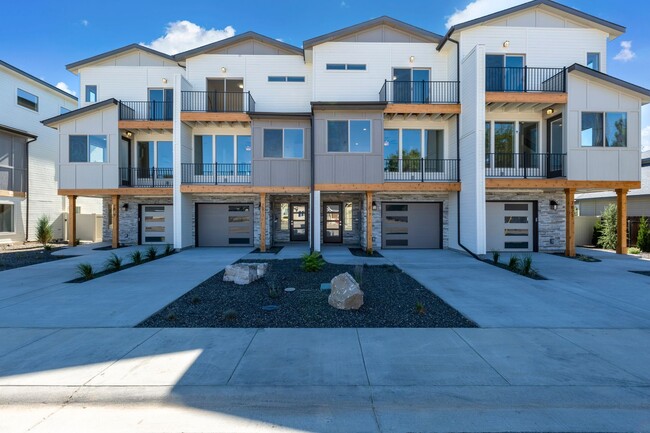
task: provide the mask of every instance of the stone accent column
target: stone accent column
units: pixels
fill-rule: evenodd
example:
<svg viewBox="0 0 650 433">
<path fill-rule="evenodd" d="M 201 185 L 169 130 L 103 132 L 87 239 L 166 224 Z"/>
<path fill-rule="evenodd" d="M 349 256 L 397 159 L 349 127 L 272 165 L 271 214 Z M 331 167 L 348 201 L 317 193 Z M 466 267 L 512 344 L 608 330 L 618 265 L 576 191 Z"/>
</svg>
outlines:
<svg viewBox="0 0 650 433">
<path fill-rule="evenodd" d="M 111 208 L 113 225 L 112 230 L 112 248 L 119 248 L 119 218 L 120 214 L 119 207 L 119 201 L 120 195 L 113 195 L 112 198 L 112 210 Z"/>
<path fill-rule="evenodd" d="M 371 254 L 373 250 L 373 212 L 372 208 L 373 194 L 371 191 L 367 191 L 366 194 L 366 251 Z"/>
<path fill-rule="evenodd" d="M 68 240 L 69 246 L 74 247 L 76 243 L 76 195 L 71 195 L 67 197 L 69 202 L 68 223 Z"/>
<path fill-rule="evenodd" d="M 260 244 L 259 248 L 261 253 L 266 251 L 266 228 L 267 218 L 266 197 L 266 193 L 261 191 L 260 196 Z"/>
<path fill-rule="evenodd" d="M 565 243 L 566 241 L 565 254 L 566 256 L 573 257 L 576 255 L 575 246 L 575 220 L 574 201 L 575 189 L 565 189 L 565 194 L 566 198 L 565 202 L 566 214 L 566 230 Z"/>
<path fill-rule="evenodd" d="M 627 189 L 616 189 L 617 199 L 617 235 L 616 254 L 627 254 Z"/>
<path fill-rule="evenodd" d="M 313 228 L 311 232 L 313 233 L 312 246 L 314 251 L 321 252 L 321 231 L 322 227 L 321 222 L 321 190 L 314 190 L 313 195 L 313 200 L 311 212 L 312 220 Z"/>
</svg>

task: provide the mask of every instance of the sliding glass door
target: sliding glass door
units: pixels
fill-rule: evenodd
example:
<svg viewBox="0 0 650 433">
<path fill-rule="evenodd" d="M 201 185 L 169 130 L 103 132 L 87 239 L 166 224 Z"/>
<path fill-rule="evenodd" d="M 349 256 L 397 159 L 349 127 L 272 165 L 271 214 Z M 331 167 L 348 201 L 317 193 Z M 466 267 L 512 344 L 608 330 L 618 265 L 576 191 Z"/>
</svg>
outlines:
<svg viewBox="0 0 650 433">
<path fill-rule="evenodd" d="M 524 55 L 486 55 L 486 91 L 496 92 L 511 91 L 520 92 L 524 90 L 525 76 L 524 63 Z"/>
<path fill-rule="evenodd" d="M 393 98 L 395 103 L 428 103 L 430 100 L 430 69 L 395 68 L 393 71 L 393 91 L 394 93 Z"/>
</svg>

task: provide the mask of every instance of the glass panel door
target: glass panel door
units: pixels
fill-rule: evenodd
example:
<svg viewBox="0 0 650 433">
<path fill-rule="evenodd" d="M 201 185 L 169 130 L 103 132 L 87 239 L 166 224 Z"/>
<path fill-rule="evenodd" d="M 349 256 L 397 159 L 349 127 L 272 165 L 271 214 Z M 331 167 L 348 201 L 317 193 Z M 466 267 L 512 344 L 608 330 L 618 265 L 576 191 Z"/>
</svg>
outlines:
<svg viewBox="0 0 650 433">
<path fill-rule="evenodd" d="M 519 92 L 524 91 L 525 74 L 524 67 L 524 56 L 505 56 L 505 91 L 512 91 Z"/>
<path fill-rule="evenodd" d="M 430 99 L 430 92 L 429 88 L 430 72 L 428 69 L 413 69 L 412 74 L 413 80 L 412 97 L 412 101 L 418 103 L 428 103 Z"/>
<path fill-rule="evenodd" d="M 235 161 L 234 146 L 234 136 L 228 135 L 219 135 L 215 137 L 216 139 L 216 159 L 218 175 L 224 176 L 234 175 L 234 165 Z"/>
<path fill-rule="evenodd" d="M 420 172 L 420 164 L 422 156 L 422 130 L 418 129 L 402 129 L 402 171 L 407 172 Z"/>
<path fill-rule="evenodd" d="M 120 186 L 130 186 L 131 182 L 131 141 L 125 138 L 121 138 L 119 148 L 119 156 L 120 178 Z"/>
<path fill-rule="evenodd" d="M 514 168 L 514 122 L 494 122 L 494 166 L 497 168 Z"/>
<path fill-rule="evenodd" d="M 325 210 L 324 221 L 324 230 L 323 241 L 326 243 L 342 243 L 341 216 L 341 210 L 342 206 L 341 203 L 324 203 L 323 205 Z"/>
<path fill-rule="evenodd" d="M 252 150 L 251 143 L 251 136 L 237 136 L 237 171 L 239 175 L 250 175 L 251 173 Z"/>
<path fill-rule="evenodd" d="M 443 141 L 444 134 L 444 130 L 425 130 L 425 172 L 444 172 L 444 139 Z"/>
<path fill-rule="evenodd" d="M 164 120 L 164 93 L 163 89 L 149 89 L 148 110 L 148 116 L 149 120 Z"/>
<path fill-rule="evenodd" d="M 393 98 L 395 103 L 411 103 L 411 69 L 394 69 L 393 74 L 394 78 L 393 87 L 393 91 L 394 93 Z"/>
<path fill-rule="evenodd" d="M 308 218 L 307 213 L 307 204 L 291 204 L 290 223 L 291 230 L 290 231 L 290 241 L 307 241 Z"/>
<path fill-rule="evenodd" d="M 243 80 L 239 79 L 227 79 L 225 83 L 226 88 L 225 103 L 226 111 L 231 112 L 244 112 L 243 89 Z"/>
<path fill-rule="evenodd" d="M 519 164 L 521 168 L 525 167 L 529 168 L 540 169 L 539 138 L 539 124 L 536 122 L 520 122 L 519 127 L 519 145 L 521 156 Z M 529 173 L 530 175 L 535 173 Z"/>
<path fill-rule="evenodd" d="M 549 177 L 559 177 L 563 175 L 563 120 L 561 116 L 549 122 L 548 146 L 550 155 L 549 156 Z"/>
<path fill-rule="evenodd" d="M 504 88 L 503 83 L 503 75 L 504 55 L 486 55 L 486 91 L 503 91 Z"/>
</svg>

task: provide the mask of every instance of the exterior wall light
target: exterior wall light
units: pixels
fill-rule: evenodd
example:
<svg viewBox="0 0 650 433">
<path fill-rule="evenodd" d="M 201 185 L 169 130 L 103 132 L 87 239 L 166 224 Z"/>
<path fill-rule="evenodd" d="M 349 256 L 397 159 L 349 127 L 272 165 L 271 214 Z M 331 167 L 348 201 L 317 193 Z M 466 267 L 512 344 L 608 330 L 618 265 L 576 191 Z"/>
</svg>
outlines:
<svg viewBox="0 0 650 433">
<path fill-rule="evenodd" d="M 121 209 L 124 211 L 128 210 L 128 203 L 124 203 L 123 205 L 122 203 Z"/>
<path fill-rule="evenodd" d="M 372 203 L 372 208 L 373 212 L 375 210 L 377 210 L 377 204 L 374 200 Z"/>
<path fill-rule="evenodd" d="M 550 204 L 549 202 L 550 208 L 551 210 L 556 211 L 558 208 L 558 203 L 554 200 L 550 200 Z"/>
<path fill-rule="evenodd" d="M 239 84 L 238 86 L 241 90 L 242 88 L 243 90 L 244 86 L 243 84 Z"/>
<path fill-rule="evenodd" d="M 511 41 L 507 40 L 503 42 L 503 46 L 504 48 L 508 48 L 510 44 L 510 42 Z"/>
<path fill-rule="evenodd" d="M 133 135 L 134 134 L 130 131 L 126 131 L 126 133 L 125 134 L 127 138 L 131 138 Z"/>
<path fill-rule="evenodd" d="M 226 73 L 227 72 L 227 68 L 225 67 L 221 67 L 221 71 L 222 73 Z"/>
<path fill-rule="evenodd" d="M 410 56 L 409 58 L 409 62 L 412 63 L 414 63 L 415 59 L 415 56 Z"/>
<path fill-rule="evenodd" d="M 547 115 L 551 115 L 556 111 L 552 108 L 549 108 L 547 110 L 546 108 L 546 113 Z"/>
<path fill-rule="evenodd" d="M 169 81 L 165 78 L 162 78 L 162 82 L 163 84 L 167 84 L 168 82 Z"/>
</svg>

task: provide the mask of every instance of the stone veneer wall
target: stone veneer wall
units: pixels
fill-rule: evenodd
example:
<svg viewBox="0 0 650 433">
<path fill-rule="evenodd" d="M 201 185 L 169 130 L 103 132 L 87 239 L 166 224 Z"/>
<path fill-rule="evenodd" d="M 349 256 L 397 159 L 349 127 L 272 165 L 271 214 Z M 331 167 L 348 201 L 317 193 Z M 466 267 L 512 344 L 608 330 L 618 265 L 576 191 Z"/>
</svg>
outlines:
<svg viewBox="0 0 650 433">
<path fill-rule="evenodd" d="M 566 235 L 565 231 L 566 221 L 566 203 L 563 191 L 516 192 L 502 191 L 486 191 L 486 201 L 538 201 L 538 246 L 540 251 L 563 251 L 566 246 Z M 550 209 L 550 202 L 552 199 L 558 203 L 558 208 L 554 211 Z"/>
<path fill-rule="evenodd" d="M 143 204 L 150 205 L 172 205 L 172 197 L 128 197 L 122 196 L 119 201 L 120 211 L 120 236 L 119 240 L 120 244 L 131 245 L 136 245 L 138 242 L 139 220 L 138 222 L 139 210 L 139 205 Z M 112 239 L 112 227 L 109 223 L 112 199 L 110 197 L 103 199 L 102 207 L 103 211 L 103 225 L 102 232 L 104 241 L 109 243 Z M 121 208 L 126 202 L 129 208 L 125 211 Z"/>
<path fill-rule="evenodd" d="M 290 242 L 290 229 L 281 229 L 281 204 L 284 203 L 306 204 L 309 209 L 309 195 L 303 194 L 301 195 L 272 195 L 269 200 L 272 208 L 272 212 L 269 212 L 270 222 L 266 225 L 271 229 L 272 235 L 268 237 L 272 240 L 273 244 L 282 244 Z M 307 211 L 310 218 L 311 216 L 311 208 Z M 308 230 L 308 239 L 311 234 L 311 230 Z"/>
</svg>

